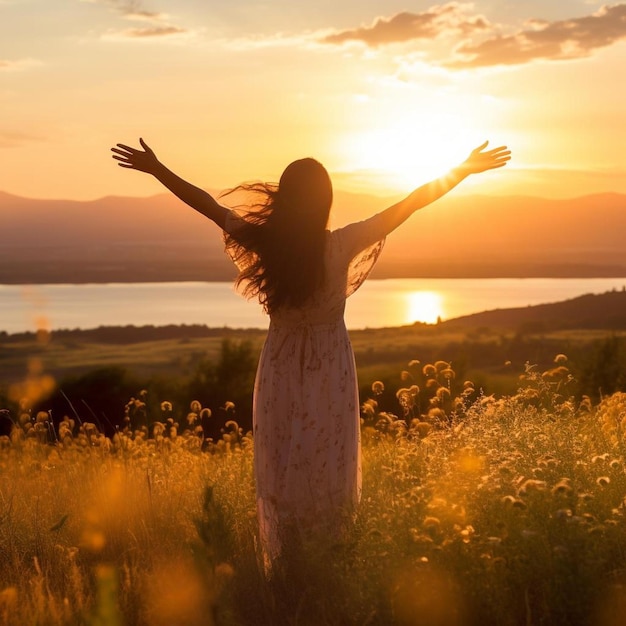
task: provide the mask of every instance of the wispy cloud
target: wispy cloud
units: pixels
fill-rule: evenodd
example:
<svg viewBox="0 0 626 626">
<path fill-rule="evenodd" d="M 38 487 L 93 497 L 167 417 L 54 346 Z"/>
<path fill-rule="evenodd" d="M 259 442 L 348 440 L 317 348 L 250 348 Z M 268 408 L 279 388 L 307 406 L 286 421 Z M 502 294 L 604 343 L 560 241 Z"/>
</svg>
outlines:
<svg viewBox="0 0 626 626">
<path fill-rule="evenodd" d="M 144 4 L 142 0 L 80 0 L 83 2 L 108 6 L 120 14 L 127 19 L 156 20 L 167 19 L 167 15 L 162 13 L 151 11 L 144 8 Z"/>
<path fill-rule="evenodd" d="M 588 56 L 595 50 L 609 46 L 626 37 L 626 3 L 604 6 L 594 14 L 573 19 L 550 22 L 535 20 L 529 22 L 527 28 L 511 35 L 496 36 L 476 44 L 465 42 L 455 50 L 462 58 L 445 64 L 454 68 L 468 68 L 501 65 L 515 65 L 527 63 L 536 60 L 564 60 L 581 58 Z"/>
<path fill-rule="evenodd" d="M 41 66 L 42 62 L 36 59 L 27 58 L 27 59 L 10 60 L 4 59 L 0 59 L 0 71 L 19 71 L 29 69 L 35 67 Z"/>
<path fill-rule="evenodd" d="M 130 20 L 147 23 L 149 26 L 121 30 L 113 33 L 108 33 L 104 38 L 111 39 L 129 38 L 134 39 L 165 37 L 187 33 L 188 30 L 170 23 L 170 18 L 168 14 L 147 9 L 142 0 L 81 0 L 85 2 L 108 6 L 126 20 Z"/>
<path fill-rule="evenodd" d="M 445 33 L 466 37 L 478 32 L 483 33 L 493 28 L 489 21 L 482 15 L 468 13 L 473 9 L 473 4 L 453 2 L 433 7 L 422 13 L 402 12 L 388 18 L 379 17 L 369 26 L 362 26 L 355 29 L 344 30 L 323 37 L 323 43 L 340 44 L 350 41 L 356 41 L 361 42 L 370 47 L 374 47 L 422 39 L 433 39 Z"/>
<path fill-rule="evenodd" d="M 339 45 L 347 42 L 356 41 L 373 48 L 419 40 L 430 42 L 443 36 L 456 43 L 453 58 L 435 58 L 434 63 L 453 69 L 525 64 L 537 60 L 570 60 L 588 56 L 595 50 L 606 47 L 626 38 L 626 2 L 603 6 L 593 14 L 564 20 L 550 21 L 534 18 L 527 20 L 523 28 L 514 33 L 506 32 L 506 27 L 493 24 L 484 16 L 473 12 L 473 3 L 450 2 L 446 4 L 435 6 L 421 13 L 402 12 L 390 17 L 379 17 L 370 25 L 333 33 L 319 38 L 322 43 Z"/>
<path fill-rule="evenodd" d="M 126 38 L 147 38 L 168 36 L 182 34 L 188 32 L 187 30 L 179 27 L 166 25 L 158 26 L 156 25 L 143 28 L 128 29 L 120 32 L 118 35 Z"/>
<path fill-rule="evenodd" d="M 41 141 L 43 138 L 33 135 L 15 131 L 5 131 L 0 128 L 0 148 L 14 148 L 29 142 L 37 141 Z"/>
</svg>

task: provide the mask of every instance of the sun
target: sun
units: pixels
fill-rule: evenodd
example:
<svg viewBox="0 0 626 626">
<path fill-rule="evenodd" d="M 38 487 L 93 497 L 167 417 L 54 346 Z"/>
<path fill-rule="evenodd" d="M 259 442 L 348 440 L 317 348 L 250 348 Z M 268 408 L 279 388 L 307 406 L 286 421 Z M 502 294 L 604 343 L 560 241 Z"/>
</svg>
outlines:
<svg viewBox="0 0 626 626">
<path fill-rule="evenodd" d="M 464 129 L 461 121 L 453 116 L 440 114 L 428 116 L 428 119 L 408 119 L 397 121 L 386 127 L 363 131 L 351 140 L 352 164 L 355 170 L 369 170 L 377 172 L 395 186 L 403 188 L 410 188 L 443 175 L 466 157 L 476 140 L 471 131 Z"/>
<path fill-rule="evenodd" d="M 475 101 L 468 97 L 434 97 L 428 102 L 421 101 L 412 94 L 401 104 L 396 100 L 391 104 L 387 99 L 379 100 L 376 113 L 370 110 L 368 118 L 359 119 L 359 127 L 342 136 L 340 144 L 344 171 L 352 172 L 362 180 L 364 176 L 369 176 L 372 186 L 382 185 L 390 190 L 405 192 L 443 175 L 466 158 L 471 150 L 488 138 L 483 136 L 485 121 Z"/>
<path fill-rule="evenodd" d="M 439 293 L 431 291 L 415 291 L 408 294 L 407 299 L 407 315 L 409 323 L 420 322 L 433 324 L 442 318 L 444 314 L 442 298 Z"/>
</svg>

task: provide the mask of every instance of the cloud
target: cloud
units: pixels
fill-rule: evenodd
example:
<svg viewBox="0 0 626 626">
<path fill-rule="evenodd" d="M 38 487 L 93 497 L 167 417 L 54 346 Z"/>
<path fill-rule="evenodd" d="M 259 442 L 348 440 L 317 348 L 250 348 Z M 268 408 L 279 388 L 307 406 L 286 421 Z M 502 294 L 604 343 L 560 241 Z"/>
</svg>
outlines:
<svg viewBox="0 0 626 626">
<path fill-rule="evenodd" d="M 364 26 L 354 29 L 342 31 L 325 36 L 321 41 L 330 44 L 340 44 L 350 41 L 359 41 L 370 47 L 374 47 L 420 39 L 433 39 L 444 33 L 452 33 L 466 37 L 478 32 L 482 33 L 492 29 L 490 22 L 482 15 L 468 15 L 468 11 L 472 9 L 473 5 L 469 3 L 450 2 L 446 4 L 433 7 L 422 13 L 401 12 L 389 18 L 378 17 L 371 26 Z"/>
<path fill-rule="evenodd" d="M 186 29 L 181 28 L 174 26 L 162 25 L 164 26 L 155 26 L 143 28 L 129 29 L 117 34 L 129 38 L 143 38 L 160 37 L 186 33 Z"/>
<path fill-rule="evenodd" d="M 134 38 L 150 38 L 165 37 L 184 33 L 188 32 L 187 29 L 169 23 L 169 15 L 165 13 L 157 12 L 146 9 L 142 0 L 81 0 L 94 4 L 101 4 L 109 7 L 121 15 L 124 19 L 148 23 L 150 25 L 145 27 L 122 30 L 106 36 L 107 39 Z"/>
<path fill-rule="evenodd" d="M 626 38 L 626 2 L 613 5 L 605 5 L 594 14 L 573 19 L 550 22 L 535 20 L 528 23 L 526 29 L 511 35 L 499 35 L 478 43 L 464 42 L 455 51 L 462 58 L 444 64 L 452 68 L 471 68 L 501 65 L 514 65 L 528 63 L 535 60 L 564 60 L 582 58 L 590 55 L 594 50 L 612 45 L 618 41 Z"/>
<path fill-rule="evenodd" d="M 421 13 L 402 12 L 389 17 L 378 17 L 371 25 L 327 34 L 319 39 L 322 43 L 339 45 L 351 41 L 360 42 L 371 48 L 421 39 L 425 45 L 443 36 L 456 42 L 453 58 L 436 57 L 435 64 L 454 69 L 526 64 L 536 60 L 568 60 L 586 57 L 596 50 L 613 44 L 626 38 L 626 2 L 603 6 L 590 15 L 563 20 L 551 21 L 534 18 L 527 20 L 522 29 L 515 32 L 493 24 L 485 16 L 475 13 L 472 3 L 450 2 L 445 4 L 434 6 Z"/>
<path fill-rule="evenodd" d="M 158 20 L 167 19 L 168 15 L 144 9 L 144 4 L 142 0 L 81 0 L 84 2 L 95 4 L 102 4 L 110 7 L 127 19 L 148 20 Z"/>
<path fill-rule="evenodd" d="M 0 129 L 0 148 L 12 148 L 17 147 L 25 143 L 35 141 L 41 141 L 43 138 L 30 134 L 12 131 L 4 131 Z"/>
<path fill-rule="evenodd" d="M 0 71 L 19 71 L 28 69 L 34 67 L 41 66 L 42 62 L 38 60 L 34 59 L 26 58 L 28 59 L 12 60 L 0 59 Z"/>
</svg>

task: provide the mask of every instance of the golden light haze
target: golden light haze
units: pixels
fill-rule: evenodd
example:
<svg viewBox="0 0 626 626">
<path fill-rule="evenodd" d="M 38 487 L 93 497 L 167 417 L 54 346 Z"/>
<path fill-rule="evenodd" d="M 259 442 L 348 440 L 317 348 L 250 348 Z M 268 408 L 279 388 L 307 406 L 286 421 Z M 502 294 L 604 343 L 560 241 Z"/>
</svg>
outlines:
<svg viewBox="0 0 626 626">
<path fill-rule="evenodd" d="M 252 179 L 276 180 L 287 163 L 302 156 L 313 156 L 327 165 L 337 188 L 386 195 L 404 192 L 453 166 L 484 139 L 511 147 L 515 158 L 504 172 L 492 173 L 463 190 L 485 193 L 566 197 L 606 191 L 626 192 L 626 123 L 626 82 L 622 80 L 626 47 L 626 3 L 607 4 L 585 0 L 441 2 L 417 1 L 318 3 L 309 7 L 280 0 L 206 3 L 200 0 L 0 0 L 0 190 L 29 197 L 88 199 L 109 195 L 147 195 L 161 192 L 157 183 L 143 176 L 128 176 L 110 162 L 109 147 L 118 142 L 135 143 L 141 135 L 168 166 L 200 186 L 219 190 Z"/>
</svg>

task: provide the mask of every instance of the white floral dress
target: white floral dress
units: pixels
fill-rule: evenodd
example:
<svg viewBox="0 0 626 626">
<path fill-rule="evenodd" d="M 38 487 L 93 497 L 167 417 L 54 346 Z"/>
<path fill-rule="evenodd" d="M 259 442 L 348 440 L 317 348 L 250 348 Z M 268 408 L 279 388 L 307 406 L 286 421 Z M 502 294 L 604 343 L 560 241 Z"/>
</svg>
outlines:
<svg viewBox="0 0 626 626">
<path fill-rule="evenodd" d="M 360 422 L 357 377 L 353 353 L 344 321 L 345 301 L 364 281 L 381 251 L 386 233 L 382 231 L 382 219 L 375 217 L 327 233 L 325 253 L 325 281 L 306 308 L 285 308 L 272 314 L 268 333 L 258 366 L 254 391 L 253 424 L 257 505 L 261 545 L 266 562 L 271 563 L 280 553 L 285 535 L 295 529 L 300 533 L 319 530 L 338 536 L 360 499 L 361 478 Z M 224 228 L 229 232 L 236 230 L 233 213 Z"/>
</svg>

